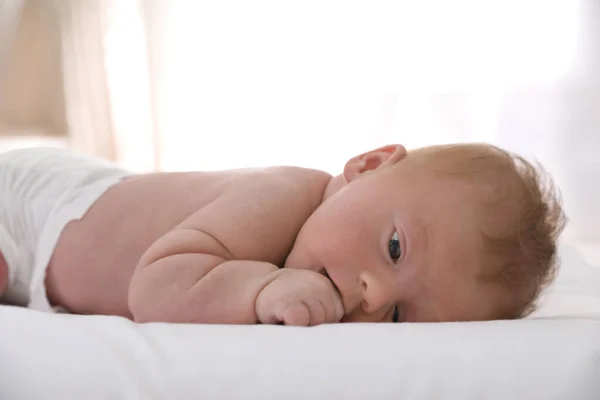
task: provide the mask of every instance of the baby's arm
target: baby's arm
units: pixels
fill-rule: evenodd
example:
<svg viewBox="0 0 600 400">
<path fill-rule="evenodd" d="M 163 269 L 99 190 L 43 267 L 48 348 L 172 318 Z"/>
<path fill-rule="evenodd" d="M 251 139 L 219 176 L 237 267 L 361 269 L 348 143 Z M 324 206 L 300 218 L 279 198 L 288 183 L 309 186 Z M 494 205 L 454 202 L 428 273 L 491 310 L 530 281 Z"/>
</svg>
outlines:
<svg viewBox="0 0 600 400">
<path fill-rule="evenodd" d="M 276 265 L 284 261 L 299 229 L 319 204 L 326 181 L 309 176 L 305 181 L 266 178 L 262 181 L 253 180 L 251 186 L 239 188 L 234 192 L 226 193 L 210 204 L 199 210 L 153 244 L 141 258 L 131 280 L 128 297 L 130 310 L 135 321 L 147 321 L 252 324 L 259 321 L 255 308 L 256 299 L 261 291 L 280 276 L 294 274 L 293 270 L 279 269 Z M 306 277 L 312 286 L 317 277 Z M 266 315 L 262 306 L 260 314 Z M 297 280 L 305 280 L 305 274 Z"/>
<path fill-rule="evenodd" d="M 129 295 L 129 306 L 135 321 L 140 322 L 160 321 L 165 322 L 231 323 L 240 324 L 256 324 L 255 302 L 260 291 L 276 277 L 279 267 L 267 262 L 236 260 L 227 260 L 227 250 L 214 238 L 208 234 L 194 229 L 176 228 L 156 242 L 142 258 L 130 284 Z"/>
<path fill-rule="evenodd" d="M 280 323 L 305 326 L 337 322 L 343 317 L 344 312 L 340 297 L 329 279 L 313 271 L 296 269 L 280 269 L 268 262 L 233 260 L 227 261 L 218 256 L 190 253 L 200 242 L 209 247 L 215 241 L 204 233 L 187 229 L 177 229 L 162 238 L 155 248 L 171 249 L 167 252 L 182 251 L 151 262 L 152 258 L 144 260 L 143 267 L 138 269 L 130 287 L 129 304 L 136 322 L 186 322 L 230 324 Z"/>
</svg>

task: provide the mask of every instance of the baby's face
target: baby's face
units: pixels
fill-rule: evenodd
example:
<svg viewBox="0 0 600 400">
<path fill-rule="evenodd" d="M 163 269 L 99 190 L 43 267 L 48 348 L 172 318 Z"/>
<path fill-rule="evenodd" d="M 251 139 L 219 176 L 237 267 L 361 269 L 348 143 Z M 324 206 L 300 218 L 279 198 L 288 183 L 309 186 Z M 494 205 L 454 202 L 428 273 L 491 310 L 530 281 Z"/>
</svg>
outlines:
<svg viewBox="0 0 600 400">
<path fill-rule="evenodd" d="M 414 169 L 402 170 L 402 165 L 397 168 L 382 168 L 362 174 L 326 199 L 304 225 L 286 263 L 286 267 L 311 269 L 327 273 L 340 292 L 345 310 L 344 322 L 432 322 L 482 320 L 490 319 L 497 305 L 492 299 L 490 288 L 476 279 L 480 264 L 479 235 L 473 216 L 472 199 L 467 185 L 434 176 L 431 172 Z"/>
</svg>

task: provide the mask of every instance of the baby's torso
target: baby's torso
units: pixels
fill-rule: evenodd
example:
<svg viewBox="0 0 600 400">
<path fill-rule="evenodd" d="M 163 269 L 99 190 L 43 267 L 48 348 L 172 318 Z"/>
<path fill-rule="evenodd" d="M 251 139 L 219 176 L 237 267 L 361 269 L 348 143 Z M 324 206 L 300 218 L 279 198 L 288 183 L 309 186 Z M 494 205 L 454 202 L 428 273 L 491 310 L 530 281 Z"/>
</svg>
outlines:
<svg viewBox="0 0 600 400">
<path fill-rule="evenodd" d="M 329 178 L 328 174 L 313 170 L 283 167 L 260 170 L 237 170 L 218 172 L 169 173 L 131 176 L 109 189 L 89 210 L 82 219 L 69 223 L 61 234 L 48 268 L 46 279 L 46 291 L 51 302 L 77 313 L 110 314 L 130 316 L 127 304 L 127 292 L 130 279 L 140 257 L 153 242 L 200 209 L 225 196 L 243 207 L 245 198 L 252 196 L 264 196 L 264 207 L 269 207 L 269 201 L 282 201 L 282 198 L 272 198 L 269 194 L 274 180 L 298 185 L 299 191 L 308 193 L 306 201 L 314 203 L 313 209 L 318 206 L 323 189 Z M 279 243 L 265 243 L 271 255 L 274 247 L 279 250 L 283 262 L 301 225 L 289 224 L 289 235 L 282 235 Z M 243 235 L 252 234 L 263 228 L 260 220 L 240 234 L 239 240 L 243 240 Z M 223 224 L 235 224 L 235 221 L 224 220 Z"/>
</svg>

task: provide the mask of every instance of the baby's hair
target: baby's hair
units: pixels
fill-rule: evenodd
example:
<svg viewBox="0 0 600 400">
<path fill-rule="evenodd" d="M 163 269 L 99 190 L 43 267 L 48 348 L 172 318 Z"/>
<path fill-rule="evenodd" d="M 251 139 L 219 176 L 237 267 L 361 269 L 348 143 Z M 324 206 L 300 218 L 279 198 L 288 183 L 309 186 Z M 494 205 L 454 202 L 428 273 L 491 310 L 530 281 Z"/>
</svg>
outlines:
<svg viewBox="0 0 600 400">
<path fill-rule="evenodd" d="M 546 170 L 538 162 L 534 165 L 522 157 L 492 145 L 475 143 L 429 147 L 416 151 L 431 161 L 438 173 L 465 181 L 474 189 L 476 204 L 473 214 L 478 219 L 484 260 L 479 277 L 482 281 L 499 285 L 504 288 L 497 319 L 513 319 L 526 316 L 535 310 L 537 300 L 542 290 L 554 280 L 558 268 L 557 251 L 557 241 L 566 224 L 567 220 L 563 211 L 559 194 Z"/>
</svg>

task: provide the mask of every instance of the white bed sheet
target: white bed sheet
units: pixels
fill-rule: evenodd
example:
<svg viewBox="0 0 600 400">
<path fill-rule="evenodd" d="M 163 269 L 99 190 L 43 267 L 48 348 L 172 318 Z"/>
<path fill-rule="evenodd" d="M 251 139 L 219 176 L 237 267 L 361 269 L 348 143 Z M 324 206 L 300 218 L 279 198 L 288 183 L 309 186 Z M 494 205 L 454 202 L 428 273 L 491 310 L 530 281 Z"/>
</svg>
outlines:
<svg viewBox="0 0 600 400">
<path fill-rule="evenodd" d="M 304 328 L 273 326 L 214 326 L 158 324 L 136 325 L 122 318 L 98 316 L 53 315 L 14 307 L 0 307 L 0 399 L 62 399 L 432 399 L 545 399 L 600 399 L 600 271 L 582 261 L 572 249 L 563 247 L 563 272 L 556 287 L 549 292 L 540 311 L 527 320 L 441 324 L 346 324 Z"/>
<path fill-rule="evenodd" d="M 359 399 L 598 399 L 600 394 L 600 321 L 580 319 L 548 319 L 460 324 L 332 325 L 304 329 L 275 326 L 206 326 L 154 324 L 138 326 L 120 318 L 93 316 L 84 317 L 52 315 L 4 306 L 0 311 L 2 338 L 0 342 L 0 398 L 7 399 Z"/>
</svg>

